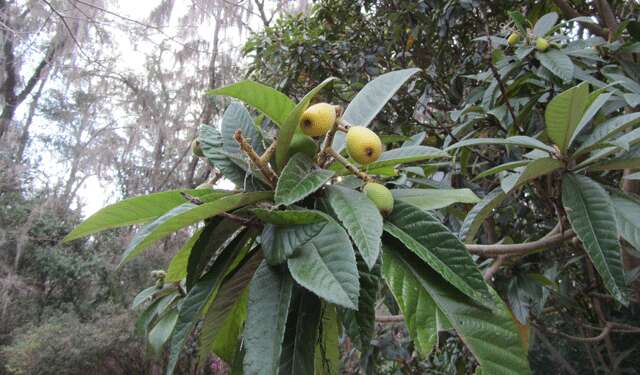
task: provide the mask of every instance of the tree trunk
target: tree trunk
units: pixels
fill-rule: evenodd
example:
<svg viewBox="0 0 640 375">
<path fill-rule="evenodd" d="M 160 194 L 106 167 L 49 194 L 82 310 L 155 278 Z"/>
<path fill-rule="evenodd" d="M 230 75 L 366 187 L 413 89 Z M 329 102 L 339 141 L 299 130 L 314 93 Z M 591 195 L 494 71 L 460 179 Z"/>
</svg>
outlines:
<svg viewBox="0 0 640 375">
<path fill-rule="evenodd" d="M 42 80 L 37 91 L 34 96 L 30 104 L 29 112 L 26 119 L 24 126 L 23 126 L 21 135 L 19 140 L 18 149 L 16 153 L 15 162 L 18 164 L 22 164 L 24 156 L 24 152 L 27 146 L 29 139 L 29 129 L 33 121 L 34 116 L 36 108 L 45 84 L 48 78 L 46 77 L 42 79 Z"/>
</svg>

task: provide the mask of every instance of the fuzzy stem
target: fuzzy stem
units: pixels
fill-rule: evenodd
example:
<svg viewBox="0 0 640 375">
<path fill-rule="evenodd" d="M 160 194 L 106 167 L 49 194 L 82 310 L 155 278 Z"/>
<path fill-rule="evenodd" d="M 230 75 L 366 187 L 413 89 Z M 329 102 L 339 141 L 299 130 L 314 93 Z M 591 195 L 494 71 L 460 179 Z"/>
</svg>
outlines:
<svg viewBox="0 0 640 375">
<path fill-rule="evenodd" d="M 262 163 L 267 164 L 268 164 L 270 160 L 275 152 L 276 149 L 277 139 L 274 139 L 273 143 L 268 147 L 260 157 Z"/>
<path fill-rule="evenodd" d="M 317 163 L 320 168 L 325 168 L 324 167 L 328 160 L 330 155 L 328 150 L 331 149 L 335 136 L 339 126 L 339 118 L 333 125 L 329 132 L 327 133 L 324 139 L 321 150 L 317 157 Z"/>
<path fill-rule="evenodd" d="M 348 170 L 357 177 L 361 179 L 366 182 L 372 181 L 371 177 L 364 172 L 360 171 L 357 167 L 352 164 L 332 148 L 331 147 L 326 150 L 330 155 L 334 157 L 335 160 L 344 165 L 347 170 Z"/>
<path fill-rule="evenodd" d="M 278 177 L 271 167 L 257 154 L 253 148 L 242 135 L 241 129 L 237 129 L 234 135 L 234 138 L 239 145 L 241 149 L 260 170 L 262 172 L 270 186 L 273 188 L 275 187 Z"/>
</svg>

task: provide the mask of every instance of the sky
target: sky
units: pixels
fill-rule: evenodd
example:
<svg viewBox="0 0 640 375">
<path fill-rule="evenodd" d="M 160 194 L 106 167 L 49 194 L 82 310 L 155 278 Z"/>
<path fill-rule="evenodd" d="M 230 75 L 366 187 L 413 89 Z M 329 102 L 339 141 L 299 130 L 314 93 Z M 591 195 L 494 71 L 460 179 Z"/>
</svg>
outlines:
<svg viewBox="0 0 640 375">
<path fill-rule="evenodd" d="M 82 215 L 86 218 L 108 204 L 114 203 L 123 197 L 118 196 L 118 190 L 116 185 L 107 181 L 101 180 L 96 176 L 90 176 L 83 184 L 78 191 L 78 195 L 82 209 Z M 112 27 L 112 37 L 119 53 L 123 56 L 120 63 L 129 68 L 143 65 L 145 57 L 145 50 L 152 47 L 152 41 L 138 41 L 133 45 L 128 35 Z M 107 9 L 125 17 L 144 22 L 150 12 L 161 0 L 146 0 L 128 1 L 124 0 L 110 3 Z M 185 13 L 189 2 L 183 1 L 175 1 L 173 15 L 167 26 L 162 29 L 165 35 L 157 34 L 157 41 L 166 39 L 166 35 L 174 36 L 178 34 L 177 21 L 180 16 Z M 67 172 L 65 163 L 59 162 L 59 158 L 54 155 L 43 155 L 43 174 L 57 178 L 65 178 Z M 228 40 L 232 47 L 239 47 L 244 43 L 246 36 L 235 32 Z M 214 25 L 212 20 L 204 23 L 198 28 L 198 33 L 206 37 L 210 36 Z M 221 179 L 215 187 L 223 189 L 231 189 L 235 187 L 229 180 Z M 45 122 L 33 122 L 37 132 L 45 133 L 49 131 Z M 259 27 L 259 22 L 250 22 L 252 28 Z"/>
</svg>

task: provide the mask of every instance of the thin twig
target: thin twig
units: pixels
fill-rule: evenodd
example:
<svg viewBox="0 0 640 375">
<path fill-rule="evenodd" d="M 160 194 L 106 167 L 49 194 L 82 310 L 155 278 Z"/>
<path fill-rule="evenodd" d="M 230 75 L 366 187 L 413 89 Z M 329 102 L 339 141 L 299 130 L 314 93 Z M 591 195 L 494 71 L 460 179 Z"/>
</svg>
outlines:
<svg viewBox="0 0 640 375">
<path fill-rule="evenodd" d="M 371 177 L 364 172 L 360 171 L 357 167 L 352 164 L 332 148 L 330 148 L 326 151 L 332 156 L 348 170 L 354 175 L 359 178 L 366 182 L 371 181 Z"/>
<path fill-rule="evenodd" d="M 328 150 L 332 148 L 333 140 L 334 142 L 335 135 L 338 130 L 339 122 L 335 121 L 330 130 L 325 136 L 322 146 L 321 150 L 317 157 L 317 163 L 320 168 L 324 168 L 326 162 L 328 161 L 330 154 Z"/>
<path fill-rule="evenodd" d="M 515 111 L 510 102 L 507 94 L 507 90 L 503 82 L 497 69 L 493 63 L 491 53 L 492 49 L 493 50 L 491 38 L 491 34 L 489 28 L 489 24 L 485 12 L 480 8 L 478 8 L 484 22 L 485 30 L 486 33 L 488 46 L 487 51 L 487 62 L 493 75 L 497 82 L 506 106 L 512 118 L 514 126 L 517 128 L 520 133 L 524 133 L 517 122 L 517 116 L 515 115 Z"/>
<path fill-rule="evenodd" d="M 486 281 L 487 281 L 491 280 L 494 275 L 500 268 L 506 259 L 507 257 L 503 255 L 502 256 L 498 256 L 493 262 L 489 268 L 488 267 L 483 276 L 485 280 Z"/>
<path fill-rule="evenodd" d="M 611 324 L 607 323 L 600 333 L 596 336 L 590 337 L 580 337 L 567 334 L 552 328 L 548 328 L 536 325 L 537 328 L 545 330 L 553 334 L 555 334 L 567 339 L 574 341 L 583 342 L 597 342 L 603 340 L 611 333 L 612 329 Z"/>
<path fill-rule="evenodd" d="M 404 316 L 402 315 L 376 315 L 375 320 L 379 323 L 395 323 L 404 322 Z"/>
<path fill-rule="evenodd" d="M 260 157 L 261 161 L 266 164 L 266 163 L 270 163 L 269 162 L 273 156 L 274 152 L 275 153 L 277 141 L 278 140 L 274 139 L 272 144 L 268 147 Z"/>
<path fill-rule="evenodd" d="M 267 180 L 268 184 L 273 188 L 275 187 L 278 177 L 277 175 L 269 165 L 269 164 L 263 161 L 261 157 L 257 154 L 253 148 L 242 135 L 241 129 L 237 129 L 234 135 L 234 138 L 239 145 L 241 149 L 249 158 L 253 163 L 263 174 Z"/>
</svg>

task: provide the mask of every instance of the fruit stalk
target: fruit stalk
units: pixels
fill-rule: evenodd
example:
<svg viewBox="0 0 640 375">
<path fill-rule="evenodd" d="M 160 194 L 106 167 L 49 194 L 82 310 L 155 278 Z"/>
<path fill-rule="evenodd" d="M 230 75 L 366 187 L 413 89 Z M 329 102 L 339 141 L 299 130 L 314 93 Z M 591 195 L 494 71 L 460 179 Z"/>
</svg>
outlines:
<svg viewBox="0 0 640 375">
<path fill-rule="evenodd" d="M 320 168 L 324 168 L 326 163 L 328 160 L 330 155 L 329 151 L 332 147 L 333 142 L 337 131 L 339 126 L 340 118 L 335 121 L 330 131 L 326 134 L 323 142 L 321 151 L 318 155 L 317 159 L 317 163 Z"/>
<path fill-rule="evenodd" d="M 337 121 L 337 126 L 338 130 L 343 132 L 346 133 L 347 133 L 349 129 L 352 125 L 340 117 Z"/>
<path fill-rule="evenodd" d="M 361 171 L 355 166 L 337 152 L 330 146 L 326 151 L 330 155 L 337 161 L 345 166 L 345 168 L 351 172 L 352 174 L 366 182 L 372 181 L 372 178 L 364 172 Z"/>
<path fill-rule="evenodd" d="M 253 148 L 242 135 L 241 130 L 237 129 L 234 135 L 234 139 L 239 143 L 241 149 L 249 158 L 258 169 L 262 172 L 271 188 L 275 188 L 277 182 L 278 176 L 269 165 L 267 162 L 263 161 L 263 159 L 257 154 Z"/>
</svg>

